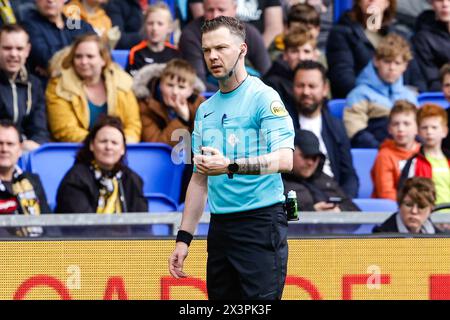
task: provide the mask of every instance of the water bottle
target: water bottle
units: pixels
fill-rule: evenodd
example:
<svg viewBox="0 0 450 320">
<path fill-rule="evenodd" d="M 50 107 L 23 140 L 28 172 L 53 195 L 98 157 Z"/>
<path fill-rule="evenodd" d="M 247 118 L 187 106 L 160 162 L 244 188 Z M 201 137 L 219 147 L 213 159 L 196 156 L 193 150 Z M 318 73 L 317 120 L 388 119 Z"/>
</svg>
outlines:
<svg viewBox="0 0 450 320">
<path fill-rule="evenodd" d="M 288 192 L 285 205 L 286 207 L 287 219 L 290 221 L 295 221 L 299 220 L 298 209 L 297 199 L 297 195 L 295 191 L 292 190 Z"/>
</svg>

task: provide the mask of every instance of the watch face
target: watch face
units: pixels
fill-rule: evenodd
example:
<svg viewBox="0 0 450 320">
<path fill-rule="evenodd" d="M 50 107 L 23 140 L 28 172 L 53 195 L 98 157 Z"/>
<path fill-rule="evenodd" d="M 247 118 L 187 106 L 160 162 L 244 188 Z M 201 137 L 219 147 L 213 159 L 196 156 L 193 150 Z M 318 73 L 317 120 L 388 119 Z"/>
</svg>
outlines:
<svg viewBox="0 0 450 320">
<path fill-rule="evenodd" d="M 239 167 L 240 166 L 236 163 L 233 163 L 229 165 L 229 169 L 232 173 L 236 173 L 238 171 Z"/>
</svg>

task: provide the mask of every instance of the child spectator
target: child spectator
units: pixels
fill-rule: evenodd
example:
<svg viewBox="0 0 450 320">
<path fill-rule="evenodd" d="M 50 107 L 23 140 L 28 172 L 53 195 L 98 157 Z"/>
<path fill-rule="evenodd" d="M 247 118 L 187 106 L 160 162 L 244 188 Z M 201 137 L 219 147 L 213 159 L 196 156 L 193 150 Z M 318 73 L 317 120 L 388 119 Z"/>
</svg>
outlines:
<svg viewBox="0 0 450 320">
<path fill-rule="evenodd" d="M 441 69 L 441 74 L 442 90 L 446 99 L 449 103 L 449 105 L 446 110 L 447 110 L 448 119 L 450 120 L 450 63 L 446 63 Z M 446 138 L 443 140 L 443 144 L 442 145 L 444 149 L 450 150 L 450 134 L 448 134 Z M 450 125 L 449 127 L 449 132 L 450 130 Z"/>
<path fill-rule="evenodd" d="M 206 88 L 197 76 L 192 66 L 185 61 L 180 59 L 175 59 L 170 61 L 167 65 L 159 64 L 150 65 L 143 68 L 137 73 L 134 79 L 133 90 L 138 99 L 143 127 L 142 136 L 142 141 L 149 142 L 160 142 L 175 146 L 179 141 L 172 141 L 171 136 L 174 130 L 179 129 L 185 129 L 192 132 L 196 110 L 205 99 L 198 94 Z"/>
<path fill-rule="evenodd" d="M 287 33 L 291 33 L 293 29 L 303 28 L 309 31 L 317 43 L 317 40 L 320 33 L 320 16 L 314 7 L 308 4 L 304 3 L 300 3 L 292 6 L 289 10 L 288 14 L 287 23 L 287 27 L 285 30 L 284 34 L 280 34 L 276 36 L 273 42 L 268 49 L 271 56 L 273 60 L 277 58 L 281 53 L 285 52 L 285 44 L 284 39 Z"/>
<path fill-rule="evenodd" d="M 418 153 L 409 159 L 402 171 L 400 182 L 400 186 L 402 186 L 407 177 L 415 176 L 431 178 L 436 188 L 436 204 L 446 203 L 450 203 L 450 151 L 441 148 L 442 140 L 448 135 L 448 121 L 447 114 L 443 108 L 438 105 L 429 103 L 422 106 L 417 115 L 418 123 L 419 135 L 424 141 L 423 146 Z"/>
<path fill-rule="evenodd" d="M 430 2 L 434 11 L 424 11 L 418 19 L 418 25 L 415 29 L 419 29 L 413 39 L 413 43 L 417 54 L 417 61 L 421 69 L 426 81 L 428 91 L 439 91 L 441 87 L 439 76 L 439 70 L 442 66 L 450 61 L 450 3 L 446 0 L 431 0 Z"/>
<path fill-rule="evenodd" d="M 412 55 L 409 44 L 400 36 L 396 34 L 391 34 L 382 39 L 376 51 L 374 60 L 370 62 L 358 77 L 356 82 L 357 86 L 348 96 L 346 103 L 348 107 L 344 111 L 344 123 L 353 148 L 378 148 L 380 143 L 387 137 L 387 126 L 389 113 L 395 101 L 403 99 L 417 105 L 417 98 L 415 93 L 404 85 L 403 80 L 403 73 L 407 70 L 408 62 L 412 60 Z"/>
<path fill-rule="evenodd" d="M 130 51 L 128 64 L 126 69 L 130 74 L 135 75 L 137 71 L 147 64 L 158 63 L 166 63 L 172 59 L 182 57 L 179 51 L 167 41 L 173 29 L 173 19 L 169 7 L 164 3 L 160 2 L 153 5 L 149 6 L 145 13 L 144 20 L 144 24 L 142 30 L 145 35 L 145 40 L 133 47 Z"/>
<path fill-rule="evenodd" d="M 379 0 L 375 1 L 361 0 L 354 0 L 352 9 L 342 15 L 338 22 L 334 25 L 329 34 L 326 51 L 327 59 L 329 66 L 329 77 L 331 84 L 333 98 L 345 98 L 355 86 L 357 77 L 367 65 L 373 57 L 383 37 L 390 33 L 398 31 L 394 23 L 397 0 Z M 422 77 L 417 61 L 412 60 L 405 75 L 405 83 L 415 87 L 420 91 L 426 91 L 426 85 Z M 377 10 L 378 15 L 368 14 L 369 8 L 375 6 Z M 380 21 L 380 25 L 377 25 L 376 21 Z"/>
<path fill-rule="evenodd" d="M 269 70 L 262 79 L 268 85 L 275 89 L 279 94 L 285 105 L 291 105 L 293 102 L 293 90 L 292 85 L 294 77 L 294 71 L 296 67 L 301 61 L 310 60 L 317 61 L 319 53 L 316 47 L 316 40 L 310 31 L 302 27 L 298 27 L 290 30 L 284 37 L 284 51 L 274 62 Z"/>
<path fill-rule="evenodd" d="M 415 139 L 418 132 L 416 119 L 417 111 L 416 106 L 404 100 L 401 100 L 396 102 L 389 115 L 389 120 L 388 131 L 392 139 L 388 139 L 383 142 L 378 153 L 373 167 L 371 173 L 374 189 L 372 196 L 374 198 L 382 198 L 389 199 L 397 201 L 397 189 L 401 171 L 409 158 L 419 151 L 420 145 Z"/>
<path fill-rule="evenodd" d="M 178 137 L 171 137 L 175 130 L 179 130 L 182 137 L 190 139 L 194 126 L 195 114 L 199 106 L 205 99 L 199 93 L 205 91 L 205 86 L 202 82 L 196 75 L 195 70 L 186 60 L 174 59 L 165 65 L 161 64 L 155 64 L 146 66 L 139 71 L 134 78 L 133 90 L 138 100 L 143 128 L 142 135 L 142 141 L 149 142 L 161 142 L 173 146 L 177 145 L 179 141 Z M 193 167 L 186 163 L 182 181 L 179 202 L 184 202 L 187 189 L 191 176 Z M 187 152 L 190 152 L 190 147 L 187 147 Z"/>
</svg>

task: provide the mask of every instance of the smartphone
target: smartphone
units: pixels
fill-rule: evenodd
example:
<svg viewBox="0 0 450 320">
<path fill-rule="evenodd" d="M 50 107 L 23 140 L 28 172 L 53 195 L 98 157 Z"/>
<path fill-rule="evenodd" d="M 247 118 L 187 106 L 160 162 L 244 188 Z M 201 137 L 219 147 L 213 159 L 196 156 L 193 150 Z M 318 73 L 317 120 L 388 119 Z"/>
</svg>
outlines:
<svg viewBox="0 0 450 320">
<path fill-rule="evenodd" d="M 342 202 L 342 198 L 340 197 L 329 197 L 327 202 L 329 203 L 336 204 L 341 204 Z"/>
</svg>

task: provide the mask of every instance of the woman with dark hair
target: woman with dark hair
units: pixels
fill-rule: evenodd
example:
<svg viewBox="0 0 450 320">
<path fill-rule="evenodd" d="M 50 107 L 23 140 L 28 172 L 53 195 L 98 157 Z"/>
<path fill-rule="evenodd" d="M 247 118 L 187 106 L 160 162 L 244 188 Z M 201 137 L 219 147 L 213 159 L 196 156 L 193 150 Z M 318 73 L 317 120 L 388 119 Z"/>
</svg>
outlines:
<svg viewBox="0 0 450 320">
<path fill-rule="evenodd" d="M 428 234 L 443 233 L 433 224 L 429 218 L 433 210 L 436 199 L 436 192 L 435 187 L 431 179 L 420 177 L 414 177 L 407 180 L 398 195 L 399 212 L 394 214 L 381 225 L 377 226 L 373 229 L 373 233 L 388 232 L 401 233 Z"/>
<path fill-rule="evenodd" d="M 62 180 L 57 193 L 57 204 L 55 212 L 62 213 L 82 213 L 119 214 L 129 212 L 148 212 L 148 205 L 143 193 L 143 183 L 141 178 L 125 164 L 126 152 L 125 136 L 120 118 L 102 115 L 89 133 L 77 155 L 75 163 Z"/>
<path fill-rule="evenodd" d="M 392 32 L 398 33 L 393 23 L 396 11 L 396 0 L 354 0 L 352 9 L 342 15 L 338 23 L 331 30 L 328 38 L 326 52 L 329 69 L 329 79 L 331 84 L 332 94 L 333 98 L 345 98 L 350 91 L 355 87 L 356 77 L 367 65 L 373 58 L 381 38 Z M 418 91 L 422 91 L 426 90 L 426 86 L 416 60 L 412 60 L 409 65 L 404 77 L 405 84 L 415 87 Z"/>
<path fill-rule="evenodd" d="M 129 75 L 113 62 L 108 47 L 97 34 L 88 34 L 77 38 L 62 61 L 62 68 L 58 74 L 54 74 L 47 87 L 46 94 L 49 128 L 55 140 L 63 142 L 82 142 L 100 115 L 105 114 L 119 117 L 123 123 L 127 143 L 140 142 L 141 124 L 138 104 L 131 88 L 133 80 Z"/>
</svg>

